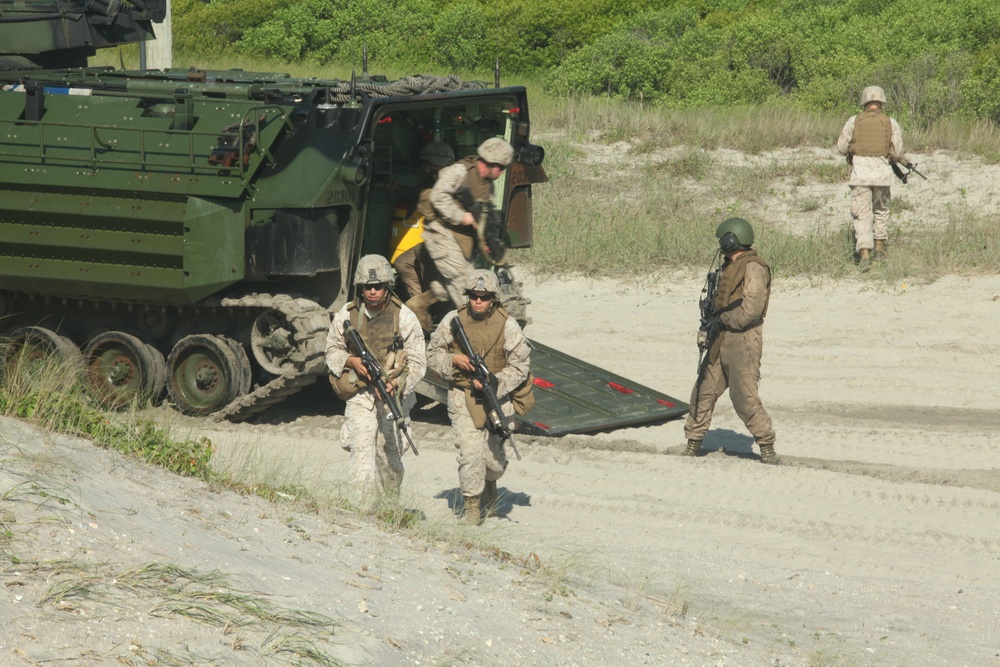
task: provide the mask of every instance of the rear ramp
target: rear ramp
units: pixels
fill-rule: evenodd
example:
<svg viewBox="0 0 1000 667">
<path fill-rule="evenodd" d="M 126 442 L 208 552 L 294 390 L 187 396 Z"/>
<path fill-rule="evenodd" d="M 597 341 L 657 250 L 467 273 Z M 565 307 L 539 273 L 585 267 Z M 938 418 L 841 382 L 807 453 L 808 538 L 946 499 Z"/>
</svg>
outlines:
<svg viewBox="0 0 1000 667">
<path fill-rule="evenodd" d="M 513 415 L 517 432 L 550 436 L 591 432 L 663 422 L 682 417 L 688 413 L 689 405 L 670 396 L 568 355 L 546 345 L 529 339 L 531 347 L 531 371 L 534 378 L 535 407 L 525 416 Z M 446 402 L 447 382 L 430 370 L 418 388 L 418 392 L 441 402 Z"/>
</svg>

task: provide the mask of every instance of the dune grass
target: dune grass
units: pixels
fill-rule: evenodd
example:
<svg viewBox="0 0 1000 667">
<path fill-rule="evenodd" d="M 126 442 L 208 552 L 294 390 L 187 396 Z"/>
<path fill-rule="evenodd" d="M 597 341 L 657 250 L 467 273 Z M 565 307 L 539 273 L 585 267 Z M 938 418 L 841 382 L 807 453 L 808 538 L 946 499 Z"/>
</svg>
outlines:
<svg viewBox="0 0 1000 667">
<path fill-rule="evenodd" d="M 125 454 L 181 474 L 207 479 L 211 476 L 210 461 L 213 449 L 211 441 L 202 437 L 179 437 L 140 412 L 144 406 L 138 402 L 123 406 L 119 412 L 109 412 L 98 407 L 82 381 L 82 368 L 78 360 L 54 357 L 39 361 L 24 347 L 13 347 L 7 339 L 0 339 L 0 415 L 17 418 L 51 431 L 90 438 L 97 446 L 115 449 Z"/>
</svg>

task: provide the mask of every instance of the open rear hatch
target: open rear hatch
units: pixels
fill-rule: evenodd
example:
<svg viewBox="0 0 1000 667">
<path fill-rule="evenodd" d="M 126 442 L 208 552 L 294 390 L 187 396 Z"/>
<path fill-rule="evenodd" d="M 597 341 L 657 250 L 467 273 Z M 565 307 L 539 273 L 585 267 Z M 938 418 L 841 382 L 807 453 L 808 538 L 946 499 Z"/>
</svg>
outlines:
<svg viewBox="0 0 1000 667">
<path fill-rule="evenodd" d="M 519 432 L 539 435 L 558 436 L 573 433 L 582 433 L 662 422 L 683 417 L 690 410 L 688 405 L 670 396 L 558 351 L 548 346 L 528 339 L 532 349 L 531 362 L 536 403 L 527 416 L 513 415 Z M 441 402 L 446 402 L 447 383 L 435 373 L 429 371 L 417 391 Z"/>
</svg>

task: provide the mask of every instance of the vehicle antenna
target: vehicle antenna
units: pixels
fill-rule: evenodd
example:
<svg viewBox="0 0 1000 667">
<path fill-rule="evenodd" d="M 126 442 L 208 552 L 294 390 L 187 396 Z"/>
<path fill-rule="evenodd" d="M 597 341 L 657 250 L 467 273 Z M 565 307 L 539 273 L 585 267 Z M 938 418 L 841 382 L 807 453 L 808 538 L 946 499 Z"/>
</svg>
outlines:
<svg viewBox="0 0 1000 667">
<path fill-rule="evenodd" d="M 499 56 L 497 56 L 495 62 L 494 77 L 495 75 L 495 87 L 498 88 L 500 87 L 500 63 Z"/>
<path fill-rule="evenodd" d="M 362 58 L 362 78 L 368 78 L 368 61 L 367 46 L 366 42 L 363 43 Z"/>
</svg>

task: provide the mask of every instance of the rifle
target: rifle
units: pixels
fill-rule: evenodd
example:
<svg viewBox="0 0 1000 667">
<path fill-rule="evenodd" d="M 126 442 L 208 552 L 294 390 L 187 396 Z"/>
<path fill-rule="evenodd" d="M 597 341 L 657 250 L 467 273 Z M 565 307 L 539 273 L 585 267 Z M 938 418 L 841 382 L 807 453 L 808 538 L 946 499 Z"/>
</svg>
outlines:
<svg viewBox="0 0 1000 667">
<path fill-rule="evenodd" d="M 744 302 L 742 298 L 736 300 L 721 309 L 713 309 L 718 290 L 721 266 L 708 272 L 699 303 L 700 315 L 700 324 L 697 341 L 699 350 L 698 372 L 694 392 L 694 404 L 691 410 L 691 415 L 696 415 L 700 388 L 709 364 L 710 351 L 715 342 L 724 329 L 720 320 L 719 316 L 740 306 Z"/>
<path fill-rule="evenodd" d="M 472 379 L 478 380 L 482 387 L 481 393 L 487 408 L 487 423 L 491 431 L 500 436 L 503 441 L 509 441 L 518 461 L 522 459 L 513 438 L 512 433 L 507 424 L 496 393 L 498 382 L 497 377 L 487 369 L 483 357 L 474 351 L 460 320 L 457 316 L 451 321 L 451 330 L 454 338 L 462 352 L 468 357 L 474 368 Z"/>
<path fill-rule="evenodd" d="M 915 174 L 926 180 L 928 180 L 926 176 L 916 169 L 917 165 L 910 162 L 904 162 L 896 160 L 890 160 L 890 165 L 895 175 L 904 184 L 906 184 L 908 179 L 911 174 Z M 901 164 L 908 171 L 904 173 L 900 167 Z"/>
<path fill-rule="evenodd" d="M 397 397 L 388 391 L 387 383 L 388 379 L 376 358 L 370 351 L 357 329 L 347 319 L 343 326 L 344 334 L 350 350 L 359 357 L 370 377 L 369 381 L 375 389 L 376 397 L 388 407 L 397 431 L 403 435 L 408 443 L 408 448 L 413 450 L 414 455 L 419 455 L 413 441 L 405 427 L 405 417 Z M 402 453 L 406 453 L 405 447 Z"/>
<path fill-rule="evenodd" d="M 506 248 L 502 235 L 503 223 L 499 212 L 491 201 L 474 201 L 470 188 L 464 187 L 454 194 L 455 198 L 464 209 L 470 212 L 477 221 L 477 233 L 478 247 L 485 258 L 494 266 L 503 266 L 507 264 L 506 255 Z"/>
</svg>

